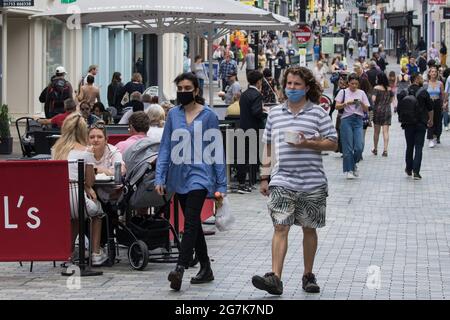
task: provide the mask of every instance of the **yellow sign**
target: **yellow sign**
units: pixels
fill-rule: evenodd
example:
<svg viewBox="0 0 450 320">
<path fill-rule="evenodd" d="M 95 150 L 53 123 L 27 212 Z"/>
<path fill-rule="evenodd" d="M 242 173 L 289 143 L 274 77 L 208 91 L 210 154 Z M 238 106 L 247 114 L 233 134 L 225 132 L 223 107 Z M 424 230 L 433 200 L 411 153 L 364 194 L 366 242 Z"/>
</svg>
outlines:
<svg viewBox="0 0 450 320">
<path fill-rule="evenodd" d="M 314 13 L 315 9 L 315 0 L 309 0 L 309 9 L 310 13 Z"/>
<path fill-rule="evenodd" d="M 254 1 L 243 0 L 239 1 L 243 4 L 250 5 L 250 6 L 254 6 L 255 1 L 254 3 Z"/>
<path fill-rule="evenodd" d="M 307 50 L 305 49 L 307 48 L 300 48 L 299 51 L 299 55 L 306 55 Z"/>
</svg>

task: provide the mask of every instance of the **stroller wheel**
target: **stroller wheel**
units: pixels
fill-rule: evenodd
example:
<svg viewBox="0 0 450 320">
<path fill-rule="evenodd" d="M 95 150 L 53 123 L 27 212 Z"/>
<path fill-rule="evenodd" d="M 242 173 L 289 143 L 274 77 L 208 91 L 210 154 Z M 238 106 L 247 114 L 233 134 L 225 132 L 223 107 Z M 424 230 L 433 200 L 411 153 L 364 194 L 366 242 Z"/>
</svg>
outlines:
<svg viewBox="0 0 450 320">
<path fill-rule="evenodd" d="M 148 263 L 149 257 L 148 247 L 147 247 L 146 243 L 141 240 L 140 240 L 133 242 L 130 246 L 128 250 L 128 257 L 131 267 L 136 270 L 142 270 L 146 267 Z"/>
</svg>

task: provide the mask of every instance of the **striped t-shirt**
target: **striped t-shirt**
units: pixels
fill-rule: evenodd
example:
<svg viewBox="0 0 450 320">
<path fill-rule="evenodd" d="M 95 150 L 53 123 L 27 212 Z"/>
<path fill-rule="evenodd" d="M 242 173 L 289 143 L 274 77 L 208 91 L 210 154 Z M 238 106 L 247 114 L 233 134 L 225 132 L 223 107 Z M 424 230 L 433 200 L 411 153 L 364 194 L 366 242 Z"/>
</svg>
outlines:
<svg viewBox="0 0 450 320">
<path fill-rule="evenodd" d="M 272 169 L 270 186 L 281 186 L 294 191 L 312 191 L 327 185 L 327 179 L 323 168 L 321 152 L 315 150 L 295 147 L 284 141 L 284 133 L 287 131 L 303 132 L 306 138 L 319 135 L 322 138 L 337 141 L 337 134 L 334 126 L 328 114 L 323 108 L 308 101 L 304 107 L 298 114 L 294 115 L 288 108 L 287 103 L 282 104 L 271 109 L 267 119 L 266 126 L 262 140 L 266 144 L 271 144 L 272 154 L 272 160 L 274 164 Z"/>
</svg>

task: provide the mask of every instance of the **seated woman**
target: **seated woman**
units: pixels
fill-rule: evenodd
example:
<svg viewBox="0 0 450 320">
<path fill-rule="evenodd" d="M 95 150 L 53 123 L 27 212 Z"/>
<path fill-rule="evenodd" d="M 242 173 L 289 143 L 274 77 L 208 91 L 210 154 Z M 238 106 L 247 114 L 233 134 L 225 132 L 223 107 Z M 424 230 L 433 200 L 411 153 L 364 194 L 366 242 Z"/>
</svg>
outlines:
<svg viewBox="0 0 450 320">
<path fill-rule="evenodd" d="M 77 113 L 73 113 L 65 119 L 62 127 L 61 136 L 55 144 L 52 150 L 52 159 L 57 160 L 68 160 L 69 178 L 70 182 L 69 186 L 72 234 L 72 250 L 74 253 L 75 241 L 79 230 L 78 207 L 78 168 L 77 159 L 84 159 L 86 164 L 90 156 L 90 152 L 87 146 L 88 136 L 88 132 L 86 122 L 81 114 Z M 85 184 L 85 205 L 87 216 L 92 217 L 92 265 L 102 265 L 108 258 L 105 252 L 100 248 L 101 228 L 102 223 L 101 218 L 104 213 L 98 200 L 95 192 L 90 185 Z M 73 253 L 72 258 L 77 255 Z"/>
<path fill-rule="evenodd" d="M 101 121 L 100 121 L 89 127 L 88 135 L 89 144 L 92 148 L 92 152 L 88 156 L 87 162 L 93 164 L 97 174 L 103 174 L 107 176 L 114 176 L 114 167 L 116 162 L 121 162 L 121 175 L 125 175 L 125 166 L 122 159 L 122 155 L 116 147 L 108 143 L 106 134 L 105 123 Z M 106 186 L 104 187 L 97 187 L 96 190 L 98 196 L 101 202 L 105 203 L 116 200 L 119 197 L 121 188 Z"/>
<path fill-rule="evenodd" d="M 161 142 L 162 136 L 164 130 L 165 118 L 165 113 L 164 109 L 160 106 L 156 104 L 154 104 L 149 107 L 147 114 L 150 120 L 150 127 L 147 133 L 147 136 L 151 138 L 153 141 L 157 142 Z"/>
<path fill-rule="evenodd" d="M 100 120 L 100 118 L 93 114 L 92 113 L 92 112 L 90 104 L 86 101 L 80 101 L 79 106 L 79 108 L 80 112 L 88 126 L 90 126 L 96 122 Z"/>
<path fill-rule="evenodd" d="M 105 122 L 105 124 L 109 124 L 112 123 L 112 118 L 111 114 L 107 111 L 106 110 L 102 102 L 96 102 L 93 106 L 92 111 L 94 115 L 98 117 L 101 121 Z"/>
</svg>

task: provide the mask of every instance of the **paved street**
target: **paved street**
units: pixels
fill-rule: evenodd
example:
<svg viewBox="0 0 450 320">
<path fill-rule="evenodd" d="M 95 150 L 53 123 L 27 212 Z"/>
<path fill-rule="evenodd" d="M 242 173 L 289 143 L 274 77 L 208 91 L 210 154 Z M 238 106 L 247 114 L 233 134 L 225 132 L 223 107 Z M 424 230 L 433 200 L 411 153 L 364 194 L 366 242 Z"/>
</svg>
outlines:
<svg viewBox="0 0 450 320">
<path fill-rule="evenodd" d="M 288 252 L 282 279 L 284 283 L 284 294 L 278 298 L 273 297 L 253 288 L 251 281 L 252 275 L 270 271 L 272 226 L 266 207 L 266 199 L 255 191 L 249 195 L 230 194 L 232 209 L 237 221 L 232 231 L 215 234 L 207 238 L 215 279 L 213 283 L 202 285 L 190 285 L 188 279 L 198 272 L 198 267 L 186 271 L 181 292 L 170 291 L 167 275 L 174 265 L 170 264 L 151 264 L 143 271 L 131 271 L 126 258 L 126 249 L 121 250 L 122 261 L 113 267 L 103 267 L 104 276 L 81 279 L 81 290 L 69 290 L 66 285 L 67 278 L 61 276 L 59 267 L 53 268 L 51 261 L 35 263 L 33 272 L 29 273 L 28 262 L 21 268 L 18 263 L 0 263 L 0 299 L 226 299 L 446 299 L 450 298 L 450 223 L 448 199 L 449 187 L 447 174 L 450 170 L 450 132 L 444 132 L 441 145 L 433 149 L 425 147 L 423 160 L 422 181 L 414 181 L 404 175 L 404 152 L 405 144 L 402 131 L 395 115 L 391 129 L 391 141 L 388 159 L 370 154 L 372 143 L 372 128 L 367 131 L 364 159 L 360 166 L 361 177 L 354 181 L 345 180 L 342 171 L 342 160 L 335 152 L 323 158 L 329 181 L 329 192 L 327 218 L 327 226 L 319 230 L 319 246 L 315 263 L 315 271 L 321 290 L 321 294 L 305 294 L 300 286 L 303 267 L 301 230 L 296 227 L 291 231 Z M 376 290 L 376 283 L 367 283 L 369 266 L 380 268 L 380 287 Z"/>
</svg>

